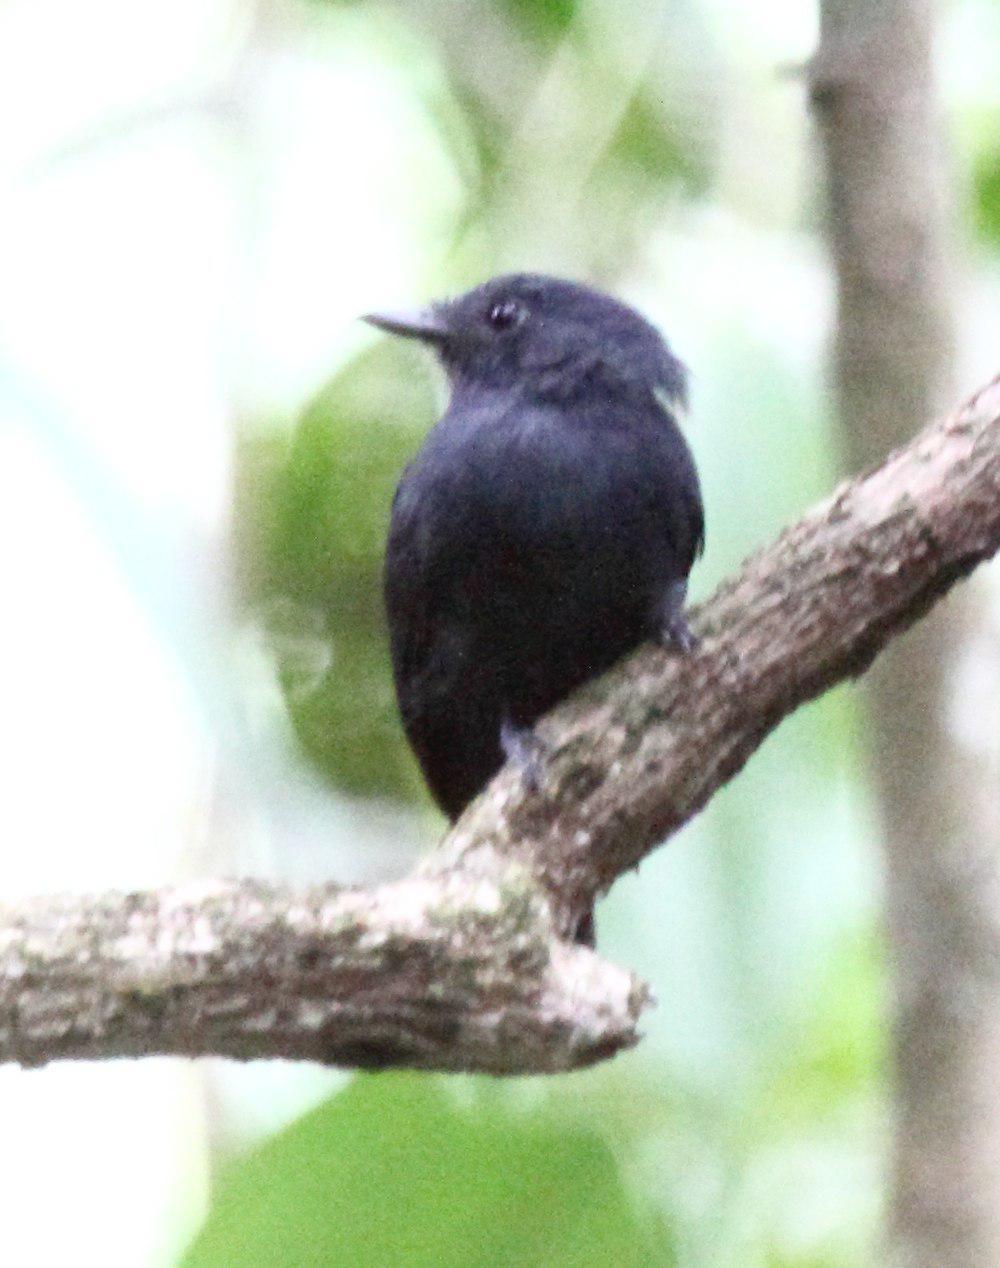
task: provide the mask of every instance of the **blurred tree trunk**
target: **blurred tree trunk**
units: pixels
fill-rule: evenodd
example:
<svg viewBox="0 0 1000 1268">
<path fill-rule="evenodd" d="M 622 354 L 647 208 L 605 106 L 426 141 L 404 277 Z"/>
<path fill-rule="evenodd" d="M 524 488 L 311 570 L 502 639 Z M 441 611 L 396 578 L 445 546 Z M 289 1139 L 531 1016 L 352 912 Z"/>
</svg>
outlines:
<svg viewBox="0 0 1000 1268">
<path fill-rule="evenodd" d="M 988 614 L 976 583 L 953 596 L 876 664 L 866 687 L 871 740 L 883 822 L 889 930 L 894 969 L 896 1110 L 887 1256 L 892 1264 L 938 1268 L 1000 1265 L 1000 783 L 988 740 L 975 751 L 956 734 L 956 707 L 976 708 L 955 696 L 959 658 L 990 655 L 982 634 Z M 838 281 L 835 387 L 851 468 L 871 464 L 910 436 L 913 417 L 934 417 L 953 395 L 954 373 L 949 178 L 932 70 L 932 11 L 928 0 L 822 0 L 821 43 L 811 68 L 812 97 L 824 141 L 829 195 L 829 235 Z M 995 710 L 996 700 L 984 699 L 982 709 Z"/>
</svg>

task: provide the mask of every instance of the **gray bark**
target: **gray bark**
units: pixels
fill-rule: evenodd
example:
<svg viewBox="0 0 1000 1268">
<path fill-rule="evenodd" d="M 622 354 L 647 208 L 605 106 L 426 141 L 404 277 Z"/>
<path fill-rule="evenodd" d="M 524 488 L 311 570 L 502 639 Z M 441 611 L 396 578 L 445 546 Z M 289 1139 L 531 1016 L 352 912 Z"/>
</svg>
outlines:
<svg viewBox="0 0 1000 1268">
<path fill-rule="evenodd" d="M 646 999 L 646 988 L 587 949 L 555 939 L 546 905 L 513 866 L 486 877 L 411 878 L 369 891 L 322 888 L 299 892 L 255 882 L 205 882 L 153 893 L 43 899 L 0 912 L 0 1059 L 30 1066 L 56 1059 L 163 1054 L 283 1057 L 365 1068 L 475 1069 L 494 1073 L 549 1072 L 587 1065 L 636 1041 L 635 1023 Z"/>
</svg>

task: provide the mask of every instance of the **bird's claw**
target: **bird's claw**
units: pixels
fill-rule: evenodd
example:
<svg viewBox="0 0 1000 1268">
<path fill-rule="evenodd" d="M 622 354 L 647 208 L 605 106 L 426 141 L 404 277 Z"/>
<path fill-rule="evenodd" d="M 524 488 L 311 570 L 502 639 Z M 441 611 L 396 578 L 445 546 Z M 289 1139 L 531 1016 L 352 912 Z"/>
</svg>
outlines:
<svg viewBox="0 0 1000 1268">
<path fill-rule="evenodd" d="M 519 726 L 507 719 L 501 724 L 500 741 L 502 750 L 507 761 L 517 769 L 527 790 L 533 793 L 540 791 L 543 779 L 543 765 L 547 752 L 544 744 L 531 728 Z"/>
<path fill-rule="evenodd" d="M 682 612 L 678 612 L 668 621 L 663 626 L 660 635 L 660 641 L 662 646 L 669 650 L 675 650 L 686 656 L 692 654 L 698 649 L 700 641 L 691 628 Z"/>
<path fill-rule="evenodd" d="M 690 655 L 697 649 L 699 641 L 691 629 L 684 613 L 684 608 L 687 586 L 685 580 L 676 580 L 668 586 L 660 611 L 660 622 L 658 632 L 659 642 L 665 649 L 678 651 L 683 655 Z"/>
</svg>

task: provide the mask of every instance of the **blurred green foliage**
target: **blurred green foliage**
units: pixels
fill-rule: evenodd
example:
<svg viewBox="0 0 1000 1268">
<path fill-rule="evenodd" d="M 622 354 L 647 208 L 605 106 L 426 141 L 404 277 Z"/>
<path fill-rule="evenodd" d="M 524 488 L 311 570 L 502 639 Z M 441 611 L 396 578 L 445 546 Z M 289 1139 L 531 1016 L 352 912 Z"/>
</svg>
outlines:
<svg viewBox="0 0 1000 1268">
<path fill-rule="evenodd" d="M 993 247 L 1000 247 L 1000 137 L 995 130 L 988 143 L 977 149 L 974 157 L 973 185 L 975 226 L 980 236 Z"/>
<path fill-rule="evenodd" d="M 266 627 L 292 723 L 306 756 L 331 780 L 354 793 L 416 796 L 418 786 L 415 768 L 405 745 L 394 702 L 381 591 L 381 563 L 393 492 L 407 457 L 416 447 L 433 418 L 432 382 L 409 348 L 385 340 L 350 361 L 305 407 L 288 434 L 257 433 L 243 444 L 241 501 L 236 518 L 243 545 L 248 593 Z"/>
<path fill-rule="evenodd" d="M 182 1262 L 190 1268 L 304 1268 L 308 1265 L 341 1265 L 353 1268 L 494 1268 L 498 1265 L 594 1266 L 675 1264 L 668 1228 L 629 1197 L 609 1148 L 594 1131 L 555 1120 L 552 1114 L 523 1113 L 492 1097 L 474 1106 L 461 1106 L 438 1081 L 413 1076 L 366 1076 L 265 1144 L 223 1178 L 210 1221 Z"/>
<path fill-rule="evenodd" d="M 186 1268 L 263 1268 L 270 1265 L 456 1265 L 630 1265 L 719 1264 L 753 1268 L 867 1265 L 878 1192 L 871 1135 L 878 1113 L 884 1032 L 879 1004 L 880 950 L 869 938 L 853 939 L 838 950 L 799 1017 L 769 1042 L 760 1069 L 743 1077 L 727 1099 L 637 1056 L 578 1076 L 506 1082 L 411 1075 L 363 1076 L 285 1129 L 224 1168 L 209 1220 L 182 1260 Z"/>
</svg>

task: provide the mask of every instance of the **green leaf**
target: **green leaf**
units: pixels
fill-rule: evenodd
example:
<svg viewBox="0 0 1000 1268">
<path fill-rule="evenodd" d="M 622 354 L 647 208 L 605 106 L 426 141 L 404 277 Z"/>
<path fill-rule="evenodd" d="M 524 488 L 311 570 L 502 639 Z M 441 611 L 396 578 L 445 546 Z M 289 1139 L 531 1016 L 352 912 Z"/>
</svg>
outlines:
<svg viewBox="0 0 1000 1268">
<path fill-rule="evenodd" d="M 677 1259 L 666 1227 L 635 1209 L 608 1146 L 596 1133 L 563 1123 L 558 1116 L 520 1112 L 502 1098 L 484 1097 L 472 1106 L 459 1105 L 439 1080 L 411 1075 L 360 1076 L 353 1084 L 231 1167 L 223 1177 L 207 1223 L 181 1261 L 188 1268 L 295 1268 L 320 1265 L 422 1268 L 488 1268 L 536 1265 L 554 1268 L 675 1264 Z"/>
<path fill-rule="evenodd" d="M 977 230 L 980 236 L 994 246 L 1000 245 L 1000 144 L 994 144 L 977 154 L 974 165 L 973 178 L 974 211 Z"/>
<path fill-rule="evenodd" d="M 574 0 L 501 0 L 499 7 L 513 22 L 530 36 L 544 40 L 554 40 L 563 34 L 571 23 L 577 6 Z"/>
<path fill-rule="evenodd" d="M 415 795 L 419 786 L 413 762 L 404 743 L 394 701 L 381 591 L 381 567 L 393 493 L 404 464 L 417 449 L 434 416 L 432 380 L 411 349 L 383 340 L 350 362 L 304 409 L 284 446 L 254 438 L 245 443 L 239 485 L 240 552 L 250 598 L 267 632 L 292 723 L 305 754 L 333 783 L 359 794 Z"/>
<path fill-rule="evenodd" d="M 654 86 L 645 84 L 630 100 L 623 113 L 612 147 L 612 158 L 636 168 L 666 190 L 672 191 L 679 182 L 688 194 L 705 195 L 712 173 L 712 154 L 704 136 L 682 126 L 680 120 L 673 116 Z M 618 179 L 623 178 L 620 167 L 615 168 Z"/>
</svg>

